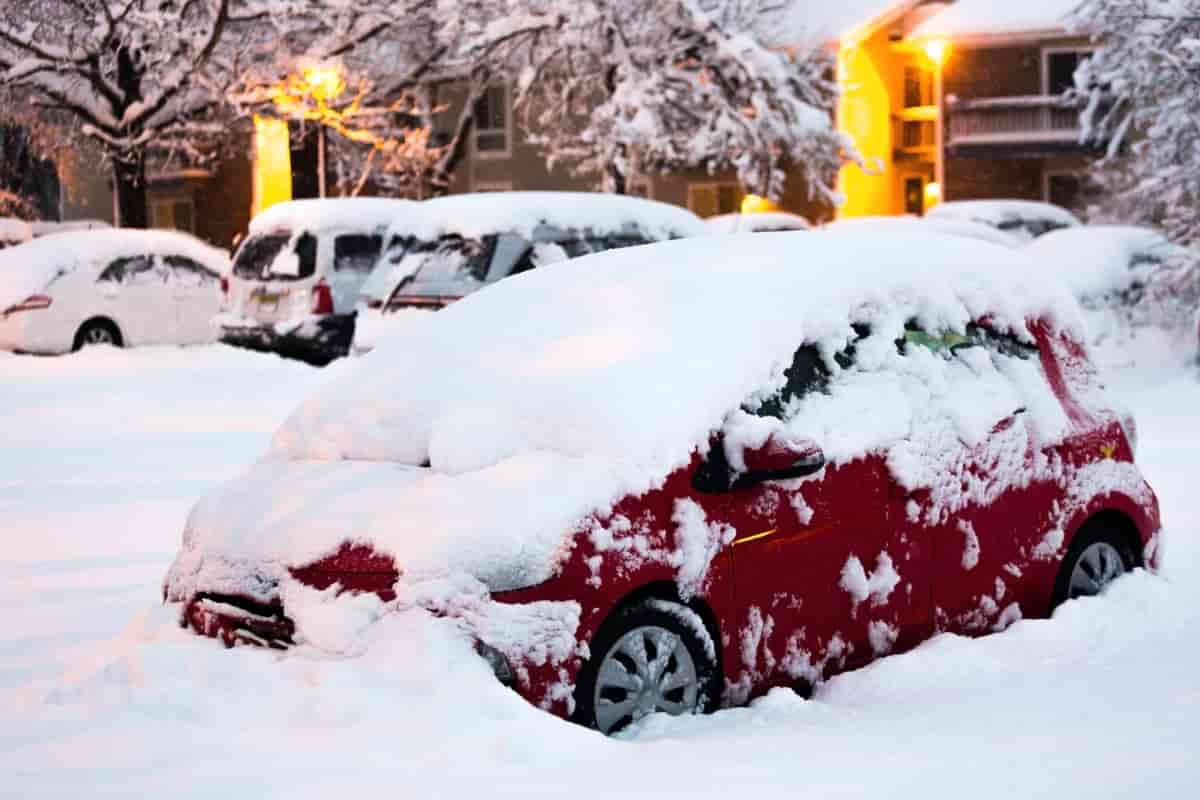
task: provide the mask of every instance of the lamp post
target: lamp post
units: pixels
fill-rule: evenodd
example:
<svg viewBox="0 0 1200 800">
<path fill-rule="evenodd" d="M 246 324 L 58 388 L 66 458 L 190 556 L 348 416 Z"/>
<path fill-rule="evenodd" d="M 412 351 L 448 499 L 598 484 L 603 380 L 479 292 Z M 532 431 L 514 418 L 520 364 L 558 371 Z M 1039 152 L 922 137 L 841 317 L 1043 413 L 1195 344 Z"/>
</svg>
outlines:
<svg viewBox="0 0 1200 800">
<path fill-rule="evenodd" d="M 336 111 L 329 108 L 328 103 L 338 97 L 345 87 L 340 68 L 335 65 L 314 65 L 304 69 L 302 73 L 306 87 L 317 103 L 316 120 L 318 124 L 318 197 L 326 198 L 325 139 L 324 129 L 326 121 L 331 115 L 336 115 Z"/>
</svg>

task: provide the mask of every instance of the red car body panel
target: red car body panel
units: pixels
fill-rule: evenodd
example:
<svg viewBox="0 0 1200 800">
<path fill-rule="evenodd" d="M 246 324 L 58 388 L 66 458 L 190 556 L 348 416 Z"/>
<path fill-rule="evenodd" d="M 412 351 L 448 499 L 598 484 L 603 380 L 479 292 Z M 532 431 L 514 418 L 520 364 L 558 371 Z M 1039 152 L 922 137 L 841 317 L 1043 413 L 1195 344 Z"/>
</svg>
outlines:
<svg viewBox="0 0 1200 800">
<path fill-rule="evenodd" d="M 1043 371 L 1071 424 L 1071 433 L 1059 443 L 1042 449 L 1016 420 L 1021 408 L 995 426 L 990 436 L 950 466 L 950 500 L 900 486 L 881 453 L 871 453 L 799 481 L 776 481 L 720 492 L 698 491 L 694 478 L 706 461 L 699 453 L 650 492 L 621 500 L 609 513 L 584 519 L 574 532 L 572 550 L 553 579 L 535 587 L 492 594 L 492 601 L 519 604 L 541 601 L 574 602 L 580 606 L 576 653 L 562 663 L 515 663 L 516 690 L 533 703 L 567 718 L 574 711 L 570 688 L 588 654 L 587 646 L 613 610 L 643 593 L 682 600 L 700 613 L 714 636 L 725 681 L 724 704 L 740 704 L 776 686 L 805 686 L 888 653 L 905 651 L 940 631 L 974 635 L 1002 629 L 1018 619 L 1049 616 L 1059 564 L 1080 527 L 1100 513 L 1108 514 L 1128 531 L 1133 549 L 1153 568 L 1160 514 L 1153 493 L 1136 472 L 1133 489 L 1075 497 L 1066 484 L 1075 471 L 1107 461 L 1132 470 L 1133 451 L 1115 415 L 1095 416 L 1072 391 L 1069 376 L 1091 370 L 1082 347 L 1044 323 L 1031 325 L 1039 346 Z M 676 549 L 674 516 L 680 502 L 696 503 L 710 524 L 730 525 L 736 536 L 713 558 L 694 596 L 679 585 L 679 569 L 662 555 Z M 338 582 L 347 591 L 370 591 L 391 600 L 400 572 L 389 558 L 347 544 L 331 557 L 292 572 L 302 582 L 323 590 Z M 276 634 L 291 632 L 282 608 L 260 608 L 248 616 L 200 594 L 185 606 L 185 621 L 199 632 L 233 642 L 270 643 Z M 596 531 L 632 528 L 643 534 L 639 546 L 618 548 Z M 1002 468 L 1023 462 L 1026 483 L 1006 485 Z"/>
</svg>

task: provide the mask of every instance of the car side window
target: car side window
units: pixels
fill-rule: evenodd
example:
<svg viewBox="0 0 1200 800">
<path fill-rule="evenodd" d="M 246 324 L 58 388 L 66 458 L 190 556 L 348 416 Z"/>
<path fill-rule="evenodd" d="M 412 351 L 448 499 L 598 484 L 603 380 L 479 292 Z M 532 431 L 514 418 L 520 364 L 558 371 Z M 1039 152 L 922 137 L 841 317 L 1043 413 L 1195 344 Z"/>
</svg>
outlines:
<svg viewBox="0 0 1200 800">
<path fill-rule="evenodd" d="M 168 255 L 163 260 L 170 272 L 172 281 L 179 285 L 191 287 L 203 287 L 215 285 L 219 280 L 219 276 L 214 272 L 208 269 L 191 259 L 182 256 Z"/>
<path fill-rule="evenodd" d="M 158 274 L 154 268 L 154 261 L 150 256 L 140 255 L 116 259 L 103 270 L 98 278 L 98 282 L 125 285 L 143 284 L 157 280 L 162 280 L 163 276 Z"/>
<path fill-rule="evenodd" d="M 908 347 L 921 347 L 945 358 L 969 348 L 981 347 L 991 352 L 1026 360 L 1036 358 L 1039 352 L 1036 345 L 1024 342 L 1009 334 L 999 333 L 983 325 L 972 323 L 967 325 L 963 333 L 952 331 L 938 331 L 931 333 L 922 329 L 914 322 L 910 322 L 906 327 L 904 336 L 897 340 L 897 348 L 903 355 Z"/>
<path fill-rule="evenodd" d="M 297 239 L 293 249 L 297 262 L 297 272 L 296 277 L 301 278 L 312 276 L 316 270 L 317 239 L 312 233 L 304 232 Z"/>
<path fill-rule="evenodd" d="M 350 271 L 365 274 L 370 272 L 377 260 L 382 250 L 383 239 L 381 235 L 345 234 L 336 237 L 334 241 L 334 254 L 333 267 L 335 272 Z"/>
<path fill-rule="evenodd" d="M 828 391 L 830 372 L 816 347 L 812 345 L 804 345 L 795 352 L 792 362 L 785 370 L 785 382 L 778 392 L 762 401 L 758 408 L 746 409 L 759 416 L 783 419 L 790 404 L 811 393 Z"/>
</svg>

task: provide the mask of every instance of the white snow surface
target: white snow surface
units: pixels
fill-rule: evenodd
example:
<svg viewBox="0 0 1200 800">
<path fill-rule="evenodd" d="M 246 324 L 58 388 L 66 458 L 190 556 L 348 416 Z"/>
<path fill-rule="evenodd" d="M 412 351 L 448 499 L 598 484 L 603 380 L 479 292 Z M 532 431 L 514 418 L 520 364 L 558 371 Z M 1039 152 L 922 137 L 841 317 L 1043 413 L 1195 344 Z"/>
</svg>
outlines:
<svg viewBox="0 0 1200 800">
<path fill-rule="evenodd" d="M 795 230 L 808 230 L 815 227 L 805 218 L 797 214 L 778 212 L 744 213 L 735 213 L 723 214 L 707 218 L 705 222 L 713 233 L 726 234 L 744 232 L 761 232 Z"/>
<path fill-rule="evenodd" d="M 1162 233 L 1150 228 L 1114 225 L 1091 225 L 1054 230 L 1035 239 L 1026 245 L 1026 253 L 1038 261 L 1046 272 L 1060 278 L 1081 298 L 1126 290 L 1154 266 L 1134 263 L 1141 259 L 1153 259 L 1160 262 L 1171 258 L 1178 250 Z"/>
<path fill-rule="evenodd" d="M 344 541 L 364 542 L 391 556 L 411 580 L 465 573 L 497 590 L 532 585 L 553 575 L 574 527 L 593 512 L 603 512 L 623 496 L 647 491 L 690 458 L 745 400 L 778 386 L 799 342 L 817 342 L 830 353 L 846 345 L 856 321 L 874 325 L 873 347 L 891 352 L 906 320 L 916 317 L 932 328 L 957 328 L 990 313 L 997 326 L 1024 333 L 1028 317 L 1051 317 L 1068 330 L 1079 325 L 1076 303 L 1066 292 L 1031 279 L 1027 264 L 1007 249 L 961 238 L 908 234 L 872 236 L 796 232 L 713 237 L 600 253 L 512 278 L 404 327 L 403 338 L 385 339 L 369 356 L 336 366 L 322 390 L 302 404 L 277 433 L 268 457 L 197 505 L 170 581 L 172 597 L 184 597 L 200 585 L 261 595 L 263 582 L 334 551 Z M 996 414 L 1036 403 L 1002 391 L 975 411 L 947 390 L 930 398 L 907 391 L 912 380 L 869 371 L 849 376 L 838 402 L 811 406 L 803 432 L 822 443 L 831 462 L 901 442 L 914 413 L 956 403 L 959 435 L 977 441 L 996 421 Z M 881 395 L 896 401 L 857 437 L 845 414 L 878 406 Z M 920 484 L 926 477 L 898 451 L 893 459 L 908 482 Z M 971 368 L 928 356 L 916 370 Z M 745 413 L 731 415 L 731 437 L 747 439 Z"/>
<path fill-rule="evenodd" d="M 827 223 L 823 228 L 833 231 L 867 234 L 894 232 L 919 231 L 976 239 L 1007 247 L 1017 247 L 1024 243 L 1022 239 L 988 224 L 971 219 L 961 218 L 928 216 L 924 217 L 908 216 L 865 216 L 839 219 Z"/>
<path fill-rule="evenodd" d="M 1070 27 L 1072 14 L 1080 4 L 1080 0 L 1009 0 L 1003 3 L 992 0 L 956 0 L 925 21 L 909 34 L 913 38 L 1045 32 L 1065 33 Z"/>
<path fill-rule="evenodd" d="M 252 219 L 249 226 L 249 235 L 263 234 L 278 230 L 298 231 L 303 230 L 314 232 L 343 228 L 362 229 L 386 229 L 393 221 L 406 219 L 418 209 L 421 204 L 402 199 L 382 198 L 325 198 L 287 201 L 272 206 Z"/>
<path fill-rule="evenodd" d="M 1200 778 L 1196 675 L 1200 669 L 1200 515 L 1195 498 L 1195 452 L 1200 446 L 1200 386 L 1194 365 L 1195 341 L 1176 351 L 1150 335 L 1096 355 L 1113 369 L 1108 382 L 1138 414 L 1141 466 L 1160 496 L 1164 520 L 1161 575 L 1131 574 L 1100 597 L 1068 603 L 1049 620 L 1017 620 L 1003 634 L 977 639 L 946 635 L 821 685 L 811 701 L 779 689 L 745 707 L 687 719 L 653 715 L 614 741 L 547 716 L 498 684 L 459 627 L 418 610 L 382 610 L 345 595 L 324 611 L 337 625 L 339 651 L 309 644 L 283 654 L 252 648 L 227 649 L 178 628 L 174 608 L 160 605 L 161 582 L 192 500 L 238 473 L 264 446 L 297 397 L 333 377 L 293 362 L 224 347 L 94 350 L 55 360 L 0 354 L 0 529 L 8 535 L 0 559 L 0 746 L 1 795 L 17 797 L 242 796 L 295 799 L 406 792 L 437 797 L 609 797 L 613 783 L 588 776 L 621 775 L 644 797 L 726 797 L 732 784 L 761 798 L 823 797 L 1022 798 L 1192 798 Z"/>
<path fill-rule="evenodd" d="M 60 275 L 78 269 L 97 269 L 122 256 L 162 253 L 186 256 L 220 274 L 228 274 L 230 269 L 229 254 L 224 250 L 213 247 L 188 234 L 164 230 L 94 229 L 53 234 L 0 251 L 0 311 L 42 290 Z"/>
<path fill-rule="evenodd" d="M 419 203 L 419 218 L 398 220 L 394 233 L 400 235 L 414 235 L 426 241 L 433 241 L 446 234 L 457 234 L 471 239 L 506 231 L 531 238 L 535 229 L 544 224 L 561 229 L 588 230 L 598 233 L 616 233 L 633 225 L 656 240 L 704 235 L 710 232 L 702 221 L 691 212 L 678 206 L 635 197 L 592 192 L 524 192 L 491 192 L 445 196 Z"/>
</svg>

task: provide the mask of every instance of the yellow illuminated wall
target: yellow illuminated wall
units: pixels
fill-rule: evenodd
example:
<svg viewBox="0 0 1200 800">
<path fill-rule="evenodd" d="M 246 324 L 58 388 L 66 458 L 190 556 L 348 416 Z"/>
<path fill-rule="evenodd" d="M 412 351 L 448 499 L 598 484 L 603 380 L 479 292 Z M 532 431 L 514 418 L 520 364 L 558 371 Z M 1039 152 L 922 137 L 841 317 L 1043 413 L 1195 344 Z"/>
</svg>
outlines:
<svg viewBox="0 0 1200 800">
<path fill-rule="evenodd" d="M 285 121 L 256 116 L 254 120 L 255 136 L 254 145 L 253 196 L 252 216 L 255 216 L 275 204 L 289 200 L 292 196 L 292 184 L 288 127 Z"/>
<path fill-rule="evenodd" d="M 898 213 L 895 204 L 896 189 L 892 156 L 893 149 L 891 115 L 892 103 L 885 71 L 890 61 L 886 40 L 881 42 L 874 36 L 858 43 L 842 45 L 838 55 L 838 77 L 840 92 L 837 115 L 839 129 L 851 137 L 868 163 L 868 170 L 853 164 L 843 167 L 839 176 L 839 189 L 847 200 L 838 210 L 838 218 Z"/>
</svg>

